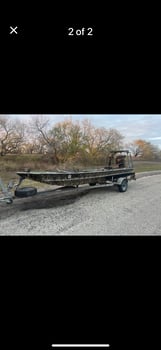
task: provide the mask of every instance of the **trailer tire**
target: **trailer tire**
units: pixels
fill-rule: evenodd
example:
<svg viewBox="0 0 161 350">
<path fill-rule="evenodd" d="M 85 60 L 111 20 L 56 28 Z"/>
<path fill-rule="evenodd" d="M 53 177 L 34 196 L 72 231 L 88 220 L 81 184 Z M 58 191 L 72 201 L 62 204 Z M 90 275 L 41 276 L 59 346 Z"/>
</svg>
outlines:
<svg viewBox="0 0 161 350">
<path fill-rule="evenodd" d="M 37 189 L 34 187 L 24 187 L 22 188 L 17 188 L 15 191 L 15 195 L 16 197 L 20 197 L 20 198 L 32 196 L 37 194 Z"/>
<path fill-rule="evenodd" d="M 128 188 L 128 180 L 126 179 L 124 179 L 120 185 L 118 185 L 119 192 L 126 192 Z"/>
<path fill-rule="evenodd" d="M 89 183 L 90 186 L 95 186 L 97 184 L 95 183 Z"/>
</svg>

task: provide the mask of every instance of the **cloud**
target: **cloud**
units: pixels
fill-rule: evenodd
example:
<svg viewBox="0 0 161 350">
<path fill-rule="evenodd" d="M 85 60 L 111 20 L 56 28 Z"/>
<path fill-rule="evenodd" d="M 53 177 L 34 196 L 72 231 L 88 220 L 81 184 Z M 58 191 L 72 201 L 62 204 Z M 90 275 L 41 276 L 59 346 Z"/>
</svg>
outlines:
<svg viewBox="0 0 161 350">
<path fill-rule="evenodd" d="M 150 137 L 149 140 L 161 140 L 161 136 L 159 137 Z"/>
</svg>

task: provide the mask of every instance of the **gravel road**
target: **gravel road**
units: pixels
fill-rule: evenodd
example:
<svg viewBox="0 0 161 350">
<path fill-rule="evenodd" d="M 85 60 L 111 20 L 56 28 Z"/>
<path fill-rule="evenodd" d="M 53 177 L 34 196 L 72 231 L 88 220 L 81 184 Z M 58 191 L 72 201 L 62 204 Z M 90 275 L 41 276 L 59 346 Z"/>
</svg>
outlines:
<svg viewBox="0 0 161 350">
<path fill-rule="evenodd" d="M 129 182 L 129 187 L 126 193 L 119 193 L 115 187 L 90 187 L 75 189 L 72 191 L 67 190 L 65 194 L 53 190 L 45 193 L 40 193 L 33 198 L 15 199 L 12 205 L 6 205 L 6 203 L 0 203 L 0 235 L 84 235 L 127 235 L 131 234 L 136 235 L 161 235 L 161 173 L 156 175 L 140 177 L 138 174 L 138 180 Z"/>
</svg>

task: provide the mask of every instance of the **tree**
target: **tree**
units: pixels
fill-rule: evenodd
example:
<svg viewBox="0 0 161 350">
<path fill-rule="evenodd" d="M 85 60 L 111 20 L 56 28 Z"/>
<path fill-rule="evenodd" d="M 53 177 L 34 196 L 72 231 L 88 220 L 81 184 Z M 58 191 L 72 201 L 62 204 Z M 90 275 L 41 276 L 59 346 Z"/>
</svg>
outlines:
<svg viewBox="0 0 161 350">
<path fill-rule="evenodd" d="M 35 119 L 32 119 L 30 130 L 30 133 L 37 139 L 40 149 L 41 147 L 41 152 L 45 153 L 49 153 L 51 156 L 53 163 L 57 164 L 59 161 L 57 149 L 57 143 L 55 138 L 54 135 L 52 135 L 50 127 L 50 120 L 45 117 L 41 115 L 39 116 L 33 118 Z"/>
<path fill-rule="evenodd" d="M 11 120 L 9 117 L 5 116 L 0 116 L 0 155 L 3 156 L 9 153 L 11 154 L 20 153 L 21 151 L 21 147 L 24 141 L 25 126 L 26 125 L 18 120 Z"/>
<path fill-rule="evenodd" d="M 122 145 L 122 141 L 124 137 L 115 129 L 97 128 L 93 126 L 89 120 L 86 120 L 82 122 L 83 132 L 83 141 L 84 149 L 85 153 L 87 153 L 91 159 L 96 159 L 100 161 L 101 162 L 106 160 L 108 154 L 111 150 L 115 150 L 121 147 Z"/>
<path fill-rule="evenodd" d="M 129 149 L 132 153 L 134 156 L 138 156 L 142 159 L 147 160 L 156 160 L 160 158 L 160 151 L 158 147 L 147 141 L 140 139 L 138 139 L 128 145 L 127 145 Z"/>
<path fill-rule="evenodd" d="M 81 128 L 78 122 L 73 123 L 71 119 L 61 122 L 57 123 L 52 129 L 50 132 L 50 136 L 54 139 L 57 146 L 58 153 L 60 158 L 63 162 L 67 161 L 69 159 L 73 159 L 80 153 L 82 145 L 82 135 Z"/>
</svg>

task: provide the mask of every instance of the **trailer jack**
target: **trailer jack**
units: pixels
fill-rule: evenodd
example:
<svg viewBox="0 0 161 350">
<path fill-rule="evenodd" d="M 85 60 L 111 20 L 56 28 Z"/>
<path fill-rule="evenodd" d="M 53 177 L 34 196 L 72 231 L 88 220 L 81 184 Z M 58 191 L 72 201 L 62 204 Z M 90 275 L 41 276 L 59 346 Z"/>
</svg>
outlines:
<svg viewBox="0 0 161 350">
<path fill-rule="evenodd" d="M 0 191 L 2 194 L 2 198 L 0 195 L 0 201 L 5 201 L 7 204 L 11 204 L 13 201 L 13 196 L 11 192 L 10 191 L 11 187 L 11 183 L 6 187 L 3 182 L 1 178 L 0 179 Z"/>
<path fill-rule="evenodd" d="M 0 196 L 0 202 L 3 201 L 4 201 L 8 204 L 12 204 L 14 196 L 13 195 L 11 192 L 11 189 L 15 188 L 16 190 L 20 185 L 21 183 L 24 179 L 24 177 L 20 177 L 18 183 L 14 184 L 12 180 L 9 182 L 7 186 L 5 186 L 1 178 L 0 179 L 0 194 L 1 192 L 2 196 Z"/>
</svg>

